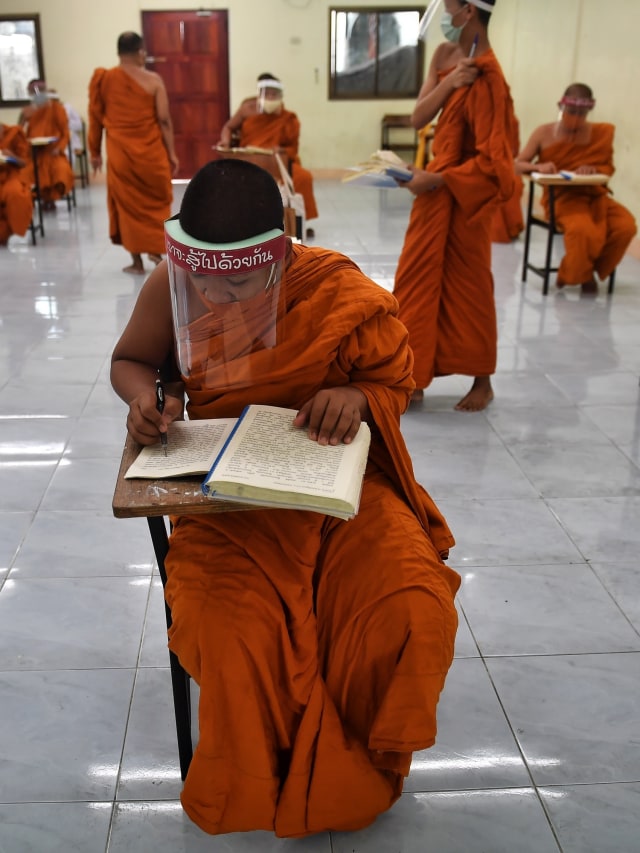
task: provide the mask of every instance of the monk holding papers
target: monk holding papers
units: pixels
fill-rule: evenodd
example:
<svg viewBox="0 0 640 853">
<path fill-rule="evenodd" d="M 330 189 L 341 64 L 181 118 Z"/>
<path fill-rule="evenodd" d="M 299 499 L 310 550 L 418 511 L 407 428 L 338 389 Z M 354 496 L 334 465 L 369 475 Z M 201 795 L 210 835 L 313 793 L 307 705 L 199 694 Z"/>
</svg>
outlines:
<svg viewBox="0 0 640 853">
<path fill-rule="evenodd" d="M 472 388 L 454 407 L 469 413 L 484 409 L 493 398 L 491 379 L 497 359 L 497 327 L 491 268 L 491 228 L 497 205 L 510 197 L 514 190 L 513 128 L 515 120 L 508 86 L 489 43 L 487 29 L 495 0 L 445 0 L 441 26 L 447 42 L 437 47 L 411 119 L 416 128 L 427 126 L 439 112 L 432 148 L 433 156 L 425 170 L 413 167 L 413 178 L 404 185 L 416 196 L 396 274 L 394 292 L 400 304 L 400 318 L 409 329 L 409 341 L 415 356 L 414 376 L 417 387 L 413 400 L 420 401 L 426 388 L 437 375 L 460 374 L 474 376 Z"/>
<path fill-rule="evenodd" d="M 601 280 L 608 278 L 620 262 L 637 230 L 635 219 L 626 208 L 611 198 L 611 192 L 606 185 L 557 186 L 554 190 L 555 220 L 564 237 L 565 251 L 557 275 L 557 287 L 580 284 L 584 293 L 598 293 L 597 277 Z M 592 90 L 584 84 L 575 83 L 568 87 L 559 103 L 560 115 L 557 122 L 538 126 L 517 158 L 516 167 L 520 173 L 556 174 L 565 171 L 587 176 L 591 174 L 614 175 L 613 154 L 614 125 L 607 123 L 591 123 L 586 118 L 595 105 Z M 548 190 L 544 188 L 543 202 L 548 216 Z"/>
<path fill-rule="evenodd" d="M 179 215 L 166 222 L 167 258 L 148 277 L 112 358 L 112 385 L 129 406 L 128 429 L 135 441 L 152 446 L 183 411 L 183 396 L 168 384 L 162 413 L 157 409 L 155 386 L 161 367 L 173 358 L 185 392 L 189 418 L 238 418 L 249 403 L 293 409 L 288 423 L 320 452 L 357 442 L 362 431 L 372 433 L 358 510 L 350 521 L 310 509 L 274 508 L 174 517 L 166 568 L 168 578 L 165 592 L 172 616 L 169 645 L 200 687 L 199 738 L 180 799 L 186 812 L 204 831 L 214 834 L 265 829 L 286 837 L 366 827 L 399 798 L 414 752 L 433 745 L 436 734 L 436 705 L 452 660 L 457 621 L 454 600 L 460 577 L 442 562 L 454 540 L 433 501 L 415 479 L 398 423 L 414 387 L 406 330 L 397 318 L 396 298 L 364 276 L 352 261 L 332 251 L 293 243 L 285 236 L 283 204 L 277 183 L 266 170 L 240 159 L 219 159 L 203 167 L 187 186 Z M 266 442 L 262 467 L 275 466 Z"/>
</svg>

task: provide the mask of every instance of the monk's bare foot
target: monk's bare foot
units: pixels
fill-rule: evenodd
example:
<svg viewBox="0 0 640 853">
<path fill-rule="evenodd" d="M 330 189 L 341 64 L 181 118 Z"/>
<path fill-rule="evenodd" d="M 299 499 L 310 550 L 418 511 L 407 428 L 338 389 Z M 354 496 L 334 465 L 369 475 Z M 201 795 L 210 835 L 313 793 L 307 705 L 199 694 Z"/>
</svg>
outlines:
<svg viewBox="0 0 640 853">
<path fill-rule="evenodd" d="M 122 269 L 123 272 L 131 274 L 140 275 L 145 273 L 143 265 L 134 263 Z"/>
<path fill-rule="evenodd" d="M 454 406 L 455 410 L 469 412 L 476 412 L 484 410 L 494 398 L 490 377 L 475 377 L 471 390 Z"/>
<path fill-rule="evenodd" d="M 161 261 L 162 260 L 162 256 L 160 254 L 150 253 L 149 252 L 148 257 L 150 262 L 157 266 Z"/>
<path fill-rule="evenodd" d="M 598 285 L 594 278 L 593 278 L 588 281 L 581 284 L 581 291 L 582 295 L 593 296 L 598 294 Z"/>
<path fill-rule="evenodd" d="M 411 399 L 410 397 L 410 402 L 422 402 L 424 395 L 424 391 L 421 389 L 416 389 L 412 394 Z"/>
</svg>

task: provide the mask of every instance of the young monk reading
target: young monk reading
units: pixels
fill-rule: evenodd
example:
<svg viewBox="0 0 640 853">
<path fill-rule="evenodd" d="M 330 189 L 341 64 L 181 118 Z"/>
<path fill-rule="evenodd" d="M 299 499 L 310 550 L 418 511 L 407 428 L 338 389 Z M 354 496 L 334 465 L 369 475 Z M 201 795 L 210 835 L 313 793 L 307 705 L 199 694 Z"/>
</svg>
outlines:
<svg viewBox="0 0 640 853">
<path fill-rule="evenodd" d="M 300 122 L 296 114 L 286 109 L 283 102 L 283 87 L 280 80 L 265 72 L 258 77 L 258 97 L 246 98 L 237 111 L 223 126 L 219 145 L 228 147 L 231 143 L 232 134 L 238 134 L 238 143 L 241 147 L 252 146 L 276 150 L 286 153 L 291 161 L 291 175 L 295 190 L 303 196 L 305 208 L 305 221 L 317 218 L 318 212 L 313 189 L 312 173 L 302 167 L 298 153 L 300 130 Z M 314 236 L 313 230 L 309 229 L 307 233 L 308 238 Z"/>
<path fill-rule="evenodd" d="M 122 270 L 127 273 L 144 274 L 143 252 L 153 264 L 159 263 L 164 247 L 163 222 L 170 215 L 172 198 L 171 177 L 179 168 L 166 89 L 160 75 L 145 69 L 146 54 L 142 37 L 131 31 L 120 35 L 117 45 L 120 64 L 111 69 L 99 68 L 95 70 L 89 85 L 89 115 L 88 148 L 94 173 L 102 169 L 101 147 L 103 132 L 106 134 L 107 172 L 107 197 L 110 239 L 114 244 L 121 245 L 131 254 L 132 263 Z"/>
<path fill-rule="evenodd" d="M 416 129 L 425 126 L 439 113 L 432 149 L 433 156 L 425 170 L 415 169 L 412 179 L 404 185 L 416 196 L 396 274 L 394 292 L 400 304 L 400 318 L 409 330 L 409 341 L 414 353 L 415 400 L 422 400 L 423 391 L 437 375 L 463 374 L 475 377 L 471 390 L 454 407 L 467 413 L 484 409 L 494 397 L 490 378 L 496 367 L 497 329 L 491 269 L 491 226 L 496 207 L 513 193 L 515 177 L 513 162 L 513 106 L 501 68 L 489 44 L 487 28 L 495 0 L 445 0 L 442 27 L 447 43 L 437 47 L 411 119 Z"/>
<path fill-rule="evenodd" d="M 359 512 L 350 522 L 308 511 L 268 509 L 174 518 L 168 558 L 166 594 L 173 620 L 169 646 L 200 686 L 199 739 L 181 797 L 186 812 L 203 829 L 212 834 L 263 829 L 281 836 L 301 836 L 328 830 L 356 830 L 367 825 L 399 798 L 413 752 L 435 743 L 436 707 L 452 657 L 457 620 L 453 599 L 460 578 L 441 561 L 454 541 L 437 507 L 415 480 L 398 424 L 413 389 L 411 355 L 393 296 L 367 279 L 349 259 L 330 250 L 294 245 L 284 235 L 282 200 L 275 179 L 252 163 L 222 159 L 204 166 L 188 184 L 179 216 L 167 222 L 167 258 L 149 276 L 112 358 L 112 385 L 129 406 L 128 430 L 142 444 L 156 443 L 171 420 L 182 416 L 183 399 L 168 394 L 162 416 L 155 408 L 155 380 L 169 356 L 178 360 L 190 418 L 233 417 L 249 403 L 266 403 L 298 410 L 293 424 L 321 445 L 351 442 L 364 419 L 373 433 Z"/>
<path fill-rule="evenodd" d="M 556 286 L 581 285 L 584 293 L 598 293 L 597 277 L 601 280 L 606 279 L 618 265 L 637 230 L 635 219 L 628 210 L 610 197 L 610 190 L 604 185 L 582 186 L 555 187 L 555 219 L 563 233 L 565 250 L 557 275 Z M 541 125 L 535 130 L 517 158 L 516 167 L 520 173 L 541 172 L 548 175 L 564 170 L 586 175 L 597 173 L 614 174 L 613 155 L 614 125 L 606 123 L 590 123 L 587 118 L 595 103 L 592 91 L 586 84 L 575 83 L 568 87 L 559 103 L 560 115 L 557 122 Z M 545 187 L 543 202 L 548 215 L 548 192 Z"/>
</svg>

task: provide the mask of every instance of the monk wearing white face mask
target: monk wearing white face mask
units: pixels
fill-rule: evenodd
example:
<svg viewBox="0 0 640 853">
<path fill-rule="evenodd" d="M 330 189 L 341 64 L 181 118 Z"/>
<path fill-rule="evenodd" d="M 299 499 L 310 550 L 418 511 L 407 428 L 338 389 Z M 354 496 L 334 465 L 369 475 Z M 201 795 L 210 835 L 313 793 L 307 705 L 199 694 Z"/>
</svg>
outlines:
<svg viewBox="0 0 640 853">
<path fill-rule="evenodd" d="M 291 173 L 295 190 L 303 196 L 305 207 L 305 221 L 315 219 L 318 215 L 311 173 L 301 166 L 298 153 L 300 129 L 300 122 L 297 115 L 284 107 L 282 83 L 270 73 L 263 73 L 258 78 L 258 92 L 256 97 L 245 99 L 238 110 L 223 126 L 218 146 L 230 147 L 233 134 L 239 133 L 239 143 L 240 147 L 253 146 L 276 150 L 287 155 L 291 162 Z M 313 236 L 313 230 L 307 229 L 307 237 Z"/>
</svg>

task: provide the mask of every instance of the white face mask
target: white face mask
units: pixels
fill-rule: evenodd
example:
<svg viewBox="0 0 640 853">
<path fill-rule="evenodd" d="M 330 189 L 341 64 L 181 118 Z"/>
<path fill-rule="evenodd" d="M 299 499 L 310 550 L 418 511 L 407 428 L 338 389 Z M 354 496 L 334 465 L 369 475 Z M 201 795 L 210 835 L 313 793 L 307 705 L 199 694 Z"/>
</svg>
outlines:
<svg viewBox="0 0 640 853">
<path fill-rule="evenodd" d="M 453 15 L 446 11 L 442 13 L 440 26 L 444 36 L 449 42 L 458 43 L 462 32 L 466 24 L 461 26 L 457 27 L 452 24 Z"/>
<path fill-rule="evenodd" d="M 283 103 L 283 99 L 263 99 L 261 106 L 262 112 L 269 114 L 273 114 L 279 110 Z"/>
</svg>

